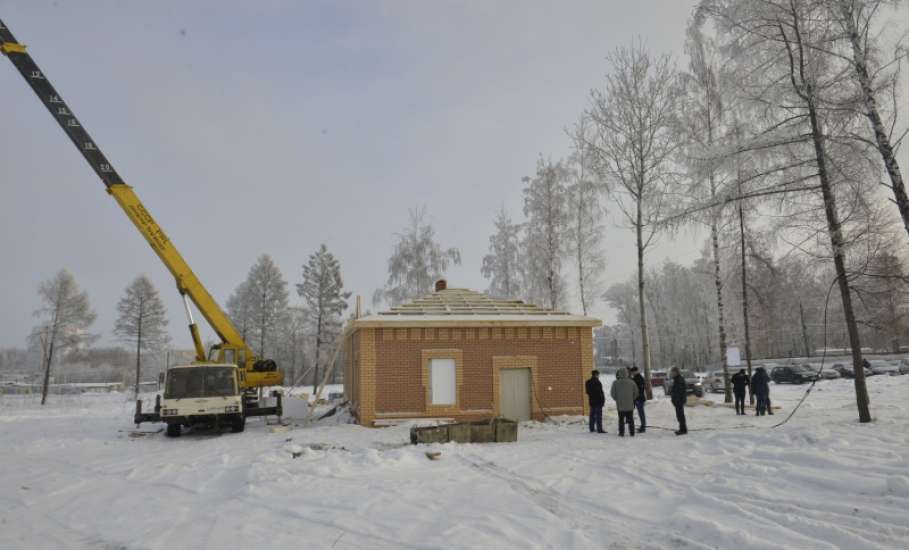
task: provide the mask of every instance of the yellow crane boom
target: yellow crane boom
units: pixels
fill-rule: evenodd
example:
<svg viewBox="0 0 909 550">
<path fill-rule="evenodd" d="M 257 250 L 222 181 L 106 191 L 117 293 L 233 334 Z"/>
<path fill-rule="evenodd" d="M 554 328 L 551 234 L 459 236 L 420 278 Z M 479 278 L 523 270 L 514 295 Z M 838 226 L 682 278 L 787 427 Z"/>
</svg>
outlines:
<svg viewBox="0 0 909 550">
<path fill-rule="evenodd" d="M 241 385 L 245 389 L 282 384 L 283 375 L 272 360 L 256 358 L 252 350 L 173 244 L 142 203 L 131 187 L 126 184 L 28 53 L 25 46 L 19 43 L 5 24 L 0 19 L 0 51 L 8 57 L 105 185 L 108 192 L 123 210 L 176 280 L 178 290 L 184 298 L 192 337 L 198 362 L 206 362 L 206 355 L 186 298 L 191 300 L 217 334 L 222 342 L 213 348 L 209 359 L 222 363 L 236 363 L 241 369 Z"/>
</svg>

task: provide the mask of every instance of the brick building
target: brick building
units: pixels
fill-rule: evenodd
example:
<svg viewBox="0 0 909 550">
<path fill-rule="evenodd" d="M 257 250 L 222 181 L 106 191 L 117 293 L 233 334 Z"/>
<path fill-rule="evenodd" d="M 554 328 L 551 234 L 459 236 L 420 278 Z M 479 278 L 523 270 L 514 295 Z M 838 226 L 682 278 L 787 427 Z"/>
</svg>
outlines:
<svg viewBox="0 0 909 550">
<path fill-rule="evenodd" d="M 465 289 L 446 289 L 444 281 L 439 281 L 433 293 L 387 311 L 353 320 L 343 350 L 345 393 L 360 424 L 367 426 L 381 425 L 414 418 L 442 418 L 458 420 L 476 420 L 501 416 L 518 420 L 565 414 L 586 414 L 584 382 L 593 366 L 592 328 L 601 325 L 599 320 L 545 309 L 516 300 L 499 300 Z"/>
</svg>

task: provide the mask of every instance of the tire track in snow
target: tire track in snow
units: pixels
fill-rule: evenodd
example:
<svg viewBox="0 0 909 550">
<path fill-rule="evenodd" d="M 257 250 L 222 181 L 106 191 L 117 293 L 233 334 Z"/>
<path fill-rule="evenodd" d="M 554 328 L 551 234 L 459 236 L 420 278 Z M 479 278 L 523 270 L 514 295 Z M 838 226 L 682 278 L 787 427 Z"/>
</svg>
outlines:
<svg viewBox="0 0 909 550">
<path fill-rule="evenodd" d="M 589 542 L 595 546 L 600 546 L 603 542 L 596 539 L 595 533 L 604 531 L 608 524 L 610 535 L 619 539 L 610 543 L 608 548 L 649 548 L 637 542 L 636 537 L 623 532 L 619 533 L 614 528 L 614 521 L 607 517 L 600 516 L 566 502 L 564 498 L 550 487 L 520 475 L 489 460 L 478 458 L 473 458 L 461 453 L 455 456 L 469 467 L 485 475 L 493 477 L 505 482 L 516 492 L 567 524 L 573 529 L 582 533 Z M 558 484 L 558 480 L 551 485 Z"/>
<path fill-rule="evenodd" d="M 882 549 L 899 547 L 909 539 L 909 528 L 888 524 L 883 524 L 872 517 L 845 514 L 817 507 L 805 502 L 795 504 L 766 499 L 737 493 L 710 492 L 703 495 L 722 501 L 741 500 L 736 506 L 754 516 L 762 517 L 779 526 L 796 532 L 819 541 L 816 534 L 840 533 L 844 538 L 840 541 L 850 549 L 867 548 Z"/>
</svg>

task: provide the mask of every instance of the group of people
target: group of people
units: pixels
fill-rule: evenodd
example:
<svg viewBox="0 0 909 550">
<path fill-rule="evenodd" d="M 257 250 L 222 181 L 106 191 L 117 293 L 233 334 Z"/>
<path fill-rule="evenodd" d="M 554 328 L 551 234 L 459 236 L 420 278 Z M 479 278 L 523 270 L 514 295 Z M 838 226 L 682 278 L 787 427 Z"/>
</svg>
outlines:
<svg viewBox="0 0 909 550">
<path fill-rule="evenodd" d="M 634 411 L 637 410 L 639 419 L 638 433 L 646 433 L 646 422 L 645 405 L 646 401 L 645 380 L 636 365 L 629 368 L 620 368 L 616 373 L 616 378 L 610 389 L 610 396 L 614 400 L 618 414 L 618 428 L 620 437 L 624 437 L 627 424 L 629 436 L 635 437 Z M 593 370 L 584 387 L 590 404 L 589 431 L 593 433 L 607 433 L 602 427 L 602 411 L 605 404 L 605 394 L 599 378 L 599 370 Z M 679 369 L 671 369 L 672 383 L 670 392 L 679 425 L 676 435 L 687 435 L 687 426 L 684 409 L 687 398 L 687 385 Z"/>
<path fill-rule="evenodd" d="M 743 368 L 731 377 L 730 381 L 732 385 L 735 401 L 736 415 L 745 415 L 745 402 L 746 392 L 750 389 L 755 398 L 756 416 L 773 415 L 769 394 L 770 390 L 769 382 L 770 378 L 764 367 L 757 367 L 753 375 L 750 379 Z"/>
<path fill-rule="evenodd" d="M 639 423 L 637 433 L 646 433 L 646 427 L 645 402 L 646 404 L 645 381 L 636 365 L 629 368 L 619 368 L 610 389 L 610 396 L 614 400 L 618 414 L 619 437 L 624 437 L 627 424 L 629 436 L 635 437 L 634 410 L 638 411 Z M 745 415 L 745 394 L 750 389 L 756 400 L 756 416 L 762 416 L 766 414 L 773 415 L 769 394 L 770 377 L 763 367 L 757 367 L 753 375 L 750 379 L 743 368 L 730 378 L 735 399 L 736 415 Z M 593 370 L 590 378 L 586 382 L 585 389 L 590 406 L 589 431 L 593 433 L 607 433 L 602 427 L 602 412 L 605 405 L 605 393 L 599 378 L 599 370 Z M 687 402 L 688 386 L 679 369 L 674 367 L 670 371 L 671 382 L 670 391 L 671 401 L 674 406 L 679 427 L 675 435 L 685 435 L 688 431 L 684 408 Z"/>
</svg>

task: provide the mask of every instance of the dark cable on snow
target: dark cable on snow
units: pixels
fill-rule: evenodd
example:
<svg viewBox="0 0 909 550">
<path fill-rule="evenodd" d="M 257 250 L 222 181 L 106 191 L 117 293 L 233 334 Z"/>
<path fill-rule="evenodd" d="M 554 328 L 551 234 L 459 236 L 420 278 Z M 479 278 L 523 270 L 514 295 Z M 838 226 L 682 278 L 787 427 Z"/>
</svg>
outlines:
<svg viewBox="0 0 909 550">
<path fill-rule="evenodd" d="M 823 344 L 823 351 L 821 359 L 821 364 L 812 381 L 800 400 L 785 419 L 779 423 L 771 426 L 771 430 L 784 425 L 792 418 L 809 395 L 819 379 L 824 368 L 827 351 L 827 344 L 828 310 L 830 297 L 833 287 L 839 281 L 839 275 L 837 275 L 832 282 L 828 290 L 825 302 L 823 321 L 824 333 Z"/>
</svg>

